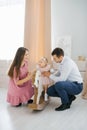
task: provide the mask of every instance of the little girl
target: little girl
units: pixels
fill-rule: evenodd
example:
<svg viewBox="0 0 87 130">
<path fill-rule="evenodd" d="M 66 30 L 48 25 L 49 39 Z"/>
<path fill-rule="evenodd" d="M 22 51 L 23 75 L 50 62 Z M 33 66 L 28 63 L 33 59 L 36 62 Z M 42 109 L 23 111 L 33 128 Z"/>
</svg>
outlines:
<svg viewBox="0 0 87 130">
<path fill-rule="evenodd" d="M 44 92 L 45 92 L 44 99 L 46 101 L 48 100 L 47 89 L 49 85 L 52 83 L 52 80 L 47 77 L 43 76 L 43 73 L 44 71 L 50 71 L 50 65 L 48 64 L 48 61 L 47 58 L 43 57 L 39 61 L 37 66 L 37 73 L 36 73 L 36 78 L 35 78 L 36 80 L 35 80 L 35 85 L 36 85 L 36 87 L 38 87 L 38 83 L 37 83 L 39 81 L 40 86 L 39 87 L 42 87 L 42 88 L 38 88 L 38 91 L 42 91 L 42 88 L 44 89 Z M 38 99 L 38 101 L 37 101 L 37 105 L 39 103 L 39 99 Z M 39 80 L 37 75 L 39 75 Z M 39 96 L 38 98 L 40 98 L 40 95 Z M 40 92 L 40 94 L 42 93 Z M 43 85 L 41 86 L 41 85 Z M 38 92 L 39 93 L 39 92 Z"/>
<path fill-rule="evenodd" d="M 7 102 L 11 104 L 13 106 L 14 106 L 18 107 L 22 105 L 22 103 L 29 102 L 27 103 L 31 103 L 34 101 L 30 98 L 33 96 L 34 92 L 34 87 L 33 89 L 31 80 L 32 76 L 31 73 L 28 72 L 28 62 L 29 52 L 27 48 L 21 47 L 19 48 L 18 49 L 15 56 L 10 68 L 9 69 L 8 73 L 9 79 L 9 83 L 7 95 Z"/>
</svg>

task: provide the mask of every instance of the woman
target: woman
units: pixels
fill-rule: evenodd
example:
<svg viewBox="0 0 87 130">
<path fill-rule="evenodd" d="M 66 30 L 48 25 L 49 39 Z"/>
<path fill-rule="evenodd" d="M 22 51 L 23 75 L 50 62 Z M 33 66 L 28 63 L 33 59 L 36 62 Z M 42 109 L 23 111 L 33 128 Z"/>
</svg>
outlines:
<svg viewBox="0 0 87 130">
<path fill-rule="evenodd" d="M 7 102 L 9 102 L 12 106 L 16 106 L 17 107 L 22 105 L 22 103 L 29 102 L 27 103 L 31 103 L 34 101 L 30 98 L 32 97 L 34 93 L 34 88 L 33 90 L 31 78 L 32 77 L 31 73 L 28 72 L 28 58 L 29 52 L 27 48 L 21 47 L 19 48 L 18 49 L 15 56 L 10 68 L 8 72 L 8 76 L 10 77 L 9 81 L 9 85 L 7 95 Z"/>
</svg>

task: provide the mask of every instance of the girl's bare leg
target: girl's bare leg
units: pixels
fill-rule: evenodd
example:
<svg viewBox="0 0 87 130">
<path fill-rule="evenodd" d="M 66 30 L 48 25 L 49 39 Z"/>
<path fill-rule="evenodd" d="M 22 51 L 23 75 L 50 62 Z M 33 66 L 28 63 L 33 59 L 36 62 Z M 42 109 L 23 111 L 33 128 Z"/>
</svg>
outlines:
<svg viewBox="0 0 87 130">
<path fill-rule="evenodd" d="M 44 92 L 45 90 L 44 99 L 46 101 L 48 101 L 48 97 L 47 92 L 48 85 L 44 85 Z"/>
</svg>

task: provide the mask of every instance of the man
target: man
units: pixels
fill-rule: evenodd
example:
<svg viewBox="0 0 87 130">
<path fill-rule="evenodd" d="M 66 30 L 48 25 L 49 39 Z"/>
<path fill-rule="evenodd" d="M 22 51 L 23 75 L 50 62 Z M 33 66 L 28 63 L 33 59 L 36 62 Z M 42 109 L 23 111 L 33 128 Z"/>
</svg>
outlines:
<svg viewBox="0 0 87 130">
<path fill-rule="evenodd" d="M 53 60 L 57 63 L 59 63 L 58 73 L 56 74 L 52 74 L 49 72 L 44 72 L 43 75 L 49 77 L 55 82 L 54 85 L 50 86 L 47 91 L 47 94 L 50 96 L 56 97 L 60 97 L 61 99 L 62 104 L 58 107 L 54 109 L 57 111 L 61 111 L 67 109 L 69 109 L 72 102 L 73 101 L 77 98 L 74 96 L 78 94 L 82 91 L 83 85 L 83 81 L 80 73 L 77 66 L 73 60 L 66 56 L 64 56 L 64 51 L 60 48 L 55 48 L 52 53 Z"/>
</svg>

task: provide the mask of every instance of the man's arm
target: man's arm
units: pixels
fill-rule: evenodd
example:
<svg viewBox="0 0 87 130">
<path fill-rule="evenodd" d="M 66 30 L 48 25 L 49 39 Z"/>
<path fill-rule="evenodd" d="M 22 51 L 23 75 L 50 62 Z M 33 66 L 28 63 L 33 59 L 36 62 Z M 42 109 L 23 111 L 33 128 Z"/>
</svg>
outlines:
<svg viewBox="0 0 87 130">
<path fill-rule="evenodd" d="M 67 79 L 70 73 L 72 68 L 70 64 L 68 62 L 66 65 L 65 63 L 62 67 L 61 65 L 61 68 L 58 73 L 59 74 L 54 73 L 52 74 L 49 72 L 44 72 L 43 75 L 48 77 L 54 81 L 55 82 L 68 80 Z"/>
</svg>

